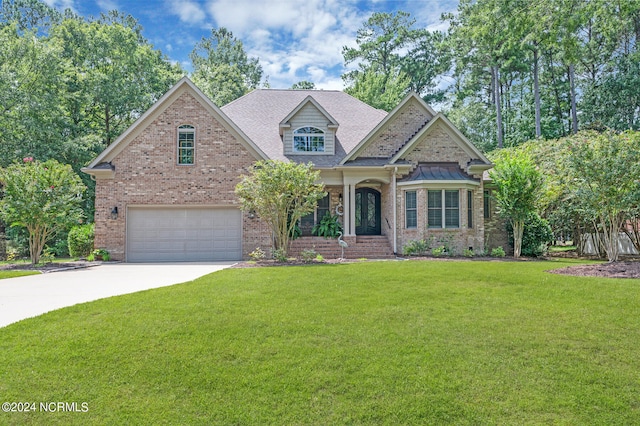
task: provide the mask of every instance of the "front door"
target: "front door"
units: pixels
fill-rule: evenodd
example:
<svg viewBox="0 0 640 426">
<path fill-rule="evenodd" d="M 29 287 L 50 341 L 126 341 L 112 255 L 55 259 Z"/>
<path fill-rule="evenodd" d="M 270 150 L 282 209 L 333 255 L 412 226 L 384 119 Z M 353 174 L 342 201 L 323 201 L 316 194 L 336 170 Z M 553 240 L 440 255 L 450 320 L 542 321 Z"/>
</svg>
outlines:
<svg viewBox="0 0 640 426">
<path fill-rule="evenodd" d="M 356 235 L 381 235 L 381 213 L 380 192 L 370 188 L 357 188 L 355 196 L 355 213 Z"/>
</svg>

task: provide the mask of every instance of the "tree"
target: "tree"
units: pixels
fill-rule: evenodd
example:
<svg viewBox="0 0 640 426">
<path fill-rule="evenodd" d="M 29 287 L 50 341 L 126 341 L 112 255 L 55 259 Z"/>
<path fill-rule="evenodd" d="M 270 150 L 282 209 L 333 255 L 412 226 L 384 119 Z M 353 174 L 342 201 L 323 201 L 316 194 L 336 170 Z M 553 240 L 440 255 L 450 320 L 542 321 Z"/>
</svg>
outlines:
<svg viewBox="0 0 640 426">
<path fill-rule="evenodd" d="M 597 235 L 601 234 L 608 260 L 613 263 L 619 259 L 619 236 L 625 221 L 635 216 L 638 200 L 640 200 L 640 133 L 631 131 L 619 134 L 609 131 L 601 133 L 590 131 L 581 133 L 567 139 L 569 152 L 565 159 L 567 163 L 572 190 L 579 203 L 583 216 L 594 223 Z"/>
<path fill-rule="evenodd" d="M 316 88 L 315 84 L 312 82 L 306 81 L 301 81 L 297 82 L 292 85 L 291 89 L 296 90 L 315 90 Z"/>
<path fill-rule="evenodd" d="M 243 43 L 234 37 L 232 32 L 223 27 L 219 29 L 212 29 L 210 38 L 202 38 L 190 54 L 194 70 L 192 76 L 194 82 L 217 106 L 222 106 L 240 97 L 259 86 L 262 77 L 263 71 L 257 58 L 249 58 L 243 47 Z"/>
<path fill-rule="evenodd" d="M 372 15 L 357 32 L 355 48 L 344 46 L 342 51 L 345 65 L 356 63 L 358 67 L 341 75 L 347 87 L 346 91 L 362 101 L 378 108 L 391 110 L 386 106 L 390 100 L 376 101 L 379 97 L 402 98 L 410 89 L 424 96 L 426 100 L 441 100 L 444 93 L 436 88 L 436 79 L 450 69 L 450 56 L 442 33 L 413 28 L 415 21 L 408 12 L 399 11 L 394 14 L 377 12 Z M 387 96 L 387 90 L 392 90 L 391 94 Z"/>
<path fill-rule="evenodd" d="M 324 185 L 319 183 L 319 171 L 313 171 L 313 163 L 301 164 L 271 160 L 255 162 L 252 172 L 249 176 L 241 176 L 242 180 L 236 187 L 235 191 L 239 198 L 244 211 L 254 211 L 270 228 L 273 234 L 275 250 L 281 250 L 286 254 L 289 244 L 290 237 L 293 233 L 295 227 L 301 218 L 314 210 L 318 200 L 325 196 Z"/>
<path fill-rule="evenodd" d="M 0 182 L 4 194 L 0 201 L 0 215 L 5 222 L 11 226 L 25 227 L 28 232 L 30 256 L 32 264 L 37 264 L 46 243 L 59 231 L 67 229 L 72 225 L 78 223 L 82 216 L 81 202 L 85 187 L 69 165 L 63 165 L 54 160 L 49 160 L 45 162 L 34 161 L 31 157 L 26 157 L 22 164 L 16 163 L 0 170 Z"/>
<path fill-rule="evenodd" d="M 404 97 L 408 91 L 410 82 L 409 78 L 403 72 L 397 72 L 387 76 L 372 69 L 369 69 L 364 72 L 357 75 L 354 79 L 353 84 L 343 90 L 348 94 L 373 107 L 387 111 L 390 111 L 397 106 Z"/>
<path fill-rule="evenodd" d="M 507 149 L 498 152 L 495 161 L 495 168 L 490 172 L 490 176 L 497 188 L 494 194 L 501 216 L 507 220 L 512 227 L 514 236 L 514 257 L 518 258 L 521 254 L 523 232 L 525 222 L 531 213 L 535 213 L 537 209 L 537 204 L 542 192 L 543 177 L 527 153 Z"/>
</svg>

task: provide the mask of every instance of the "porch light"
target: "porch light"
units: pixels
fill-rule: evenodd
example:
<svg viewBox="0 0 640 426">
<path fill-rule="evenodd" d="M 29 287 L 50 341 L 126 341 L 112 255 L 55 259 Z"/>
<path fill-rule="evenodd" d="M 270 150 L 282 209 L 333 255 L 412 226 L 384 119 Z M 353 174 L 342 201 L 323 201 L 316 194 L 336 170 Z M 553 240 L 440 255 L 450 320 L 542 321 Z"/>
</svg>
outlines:
<svg viewBox="0 0 640 426">
<path fill-rule="evenodd" d="M 255 211 L 253 210 L 249 210 L 248 212 L 248 216 L 250 219 L 254 219 L 255 217 Z"/>
<path fill-rule="evenodd" d="M 111 219 L 116 220 L 117 220 L 118 216 L 118 207 L 116 206 L 114 206 L 111 211 Z"/>
<path fill-rule="evenodd" d="M 339 203 L 342 203 L 343 199 L 343 196 L 341 192 L 339 195 Z"/>
</svg>

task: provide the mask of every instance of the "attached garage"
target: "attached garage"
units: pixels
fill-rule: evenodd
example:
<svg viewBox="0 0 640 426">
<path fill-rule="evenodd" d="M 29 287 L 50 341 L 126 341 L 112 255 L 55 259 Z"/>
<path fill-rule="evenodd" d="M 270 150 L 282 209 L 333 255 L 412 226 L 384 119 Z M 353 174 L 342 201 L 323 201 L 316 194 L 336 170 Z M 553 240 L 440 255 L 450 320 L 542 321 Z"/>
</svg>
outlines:
<svg viewBox="0 0 640 426">
<path fill-rule="evenodd" d="M 128 207 L 127 212 L 127 225 L 126 258 L 128 262 L 199 261 L 223 261 L 240 260 L 242 256 L 242 212 L 237 208 L 161 207 Z"/>
</svg>

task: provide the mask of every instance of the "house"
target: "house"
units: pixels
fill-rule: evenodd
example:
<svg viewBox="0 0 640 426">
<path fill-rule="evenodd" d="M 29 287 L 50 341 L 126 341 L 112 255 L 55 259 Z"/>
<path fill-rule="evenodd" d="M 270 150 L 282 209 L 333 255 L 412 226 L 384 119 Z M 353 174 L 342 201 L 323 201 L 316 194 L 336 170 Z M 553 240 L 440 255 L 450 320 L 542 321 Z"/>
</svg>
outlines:
<svg viewBox="0 0 640 426">
<path fill-rule="evenodd" d="M 83 170 L 96 180 L 95 219 L 95 246 L 107 249 L 114 259 L 132 262 L 163 261 L 216 261 L 245 259 L 257 246 L 269 251 L 272 238 L 266 225 L 251 213 L 241 211 L 234 189 L 242 174 L 248 174 L 254 161 L 268 159 L 313 163 L 326 187 L 327 197 L 319 201 L 316 211 L 301 222 L 304 233 L 327 212 L 341 214 L 348 257 L 376 257 L 400 253 L 409 240 L 428 239 L 461 252 L 465 249 L 483 250 L 490 238 L 485 227 L 492 219 L 483 173 L 492 166 L 486 157 L 466 139 L 444 115 L 437 113 L 416 94 L 411 92 L 392 112 L 377 110 L 340 91 L 258 89 L 218 109 L 188 78 L 183 78 Z M 294 242 L 293 252 L 312 247 L 328 256 L 337 256 L 339 249 L 337 242 L 316 237 L 305 236 Z"/>
</svg>

